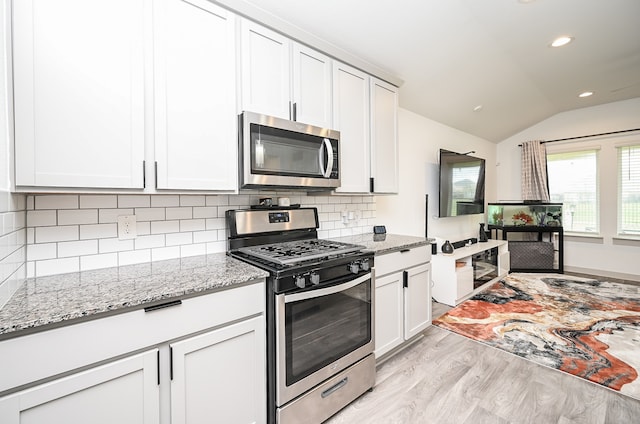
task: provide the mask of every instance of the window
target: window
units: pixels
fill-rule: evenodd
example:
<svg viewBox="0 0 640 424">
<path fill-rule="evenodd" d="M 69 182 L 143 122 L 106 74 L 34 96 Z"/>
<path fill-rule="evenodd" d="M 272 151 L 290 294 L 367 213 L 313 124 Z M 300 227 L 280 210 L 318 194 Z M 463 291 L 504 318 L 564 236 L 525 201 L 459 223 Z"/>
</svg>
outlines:
<svg viewBox="0 0 640 424">
<path fill-rule="evenodd" d="M 551 153 L 547 153 L 547 163 L 549 183 L 550 201 L 563 203 L 563 225 L 565 230 L 571 232 L 599 233 L 598 162 L 598 150 L 585 150 L 583 151 Z"/>
<path fill-rule="evenodd" d="M 640 235 L 640 145 L 619 147 L 617 154 L 618 160 L 618 230 L 619 234 L 635 235 Z"/>
</svg>

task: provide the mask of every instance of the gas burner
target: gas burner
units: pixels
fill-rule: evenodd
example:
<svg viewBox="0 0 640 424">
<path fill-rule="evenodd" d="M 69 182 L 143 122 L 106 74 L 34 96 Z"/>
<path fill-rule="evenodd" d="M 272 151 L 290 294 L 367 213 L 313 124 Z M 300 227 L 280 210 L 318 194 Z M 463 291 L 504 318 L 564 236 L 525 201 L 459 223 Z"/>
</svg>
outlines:
<svg viewBox="0 0 640 424">
<path fill-rule="evenodd" d="M 247 255 L 280 264 L 285 265 L 291 265 L 310 260 L 332 256 L 342 255 L 363 250 L 364 246 L 320 239 L 311 239 L 305 240 L 293 241 L 246 247 L 237 250 Z"/>
</svg>

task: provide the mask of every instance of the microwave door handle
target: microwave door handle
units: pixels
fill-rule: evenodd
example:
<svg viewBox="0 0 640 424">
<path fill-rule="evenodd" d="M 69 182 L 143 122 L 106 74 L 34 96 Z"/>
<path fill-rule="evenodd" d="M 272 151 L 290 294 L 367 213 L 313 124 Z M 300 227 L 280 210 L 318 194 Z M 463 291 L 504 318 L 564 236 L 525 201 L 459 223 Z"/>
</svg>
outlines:
<svg viewBox="0 0 640 424">
<path fill-rule="evenodd" d="M 320 164 L 320 170 L 323 177 L 330 178 L 333 166 L 334 155 L 333 154 L 333 149 L 330 141 L 328 138 L 324 138 L 320 148 L 319 160 Z M 324 151 L 327 151 L 327 164 L 326 168 L 323 163 Z"/>
</svg>

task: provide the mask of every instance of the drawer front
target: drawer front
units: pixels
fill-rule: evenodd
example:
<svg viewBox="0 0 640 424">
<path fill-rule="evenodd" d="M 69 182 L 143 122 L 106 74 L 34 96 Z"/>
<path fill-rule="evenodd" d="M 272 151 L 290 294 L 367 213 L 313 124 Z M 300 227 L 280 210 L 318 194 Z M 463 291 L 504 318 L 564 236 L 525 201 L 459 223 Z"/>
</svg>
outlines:
<svg viewBox="0 0 640 424">
<path fill-rule="evenodd" d="M 429 262 L 431 259 L 431 251 L 429 246 L 425 245 L 381 255 L 375 257 L 375 262 L 376 276 L 382 276 L 394 272 L 406 269 L 419 264 Z"/>
</svg>

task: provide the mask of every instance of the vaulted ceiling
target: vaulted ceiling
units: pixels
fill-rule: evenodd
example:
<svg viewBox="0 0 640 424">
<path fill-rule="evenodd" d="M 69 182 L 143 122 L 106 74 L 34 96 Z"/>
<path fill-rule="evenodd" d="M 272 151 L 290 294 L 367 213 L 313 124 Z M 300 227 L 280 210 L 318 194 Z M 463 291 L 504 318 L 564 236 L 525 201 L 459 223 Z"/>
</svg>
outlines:
<svg viewBox="0 0 640 424">
<path fill-rule="evenodd" d="M 289 0 L 245 0 L 266 12 L 353 54 L 401 79 L 400 100 L 401 107 L 447 125 L 496 143 L 536 123 L 560 112 L 622 100 L 640 97 L 640 0 L 333 0 L 311 1 Z M 573 37 L 573 43 L 553 49 L 549 44 L 560 35 Z M 593 91 L 593 95 L 584 99 L 577 96 L 584 91 Z"/>
</svg>

